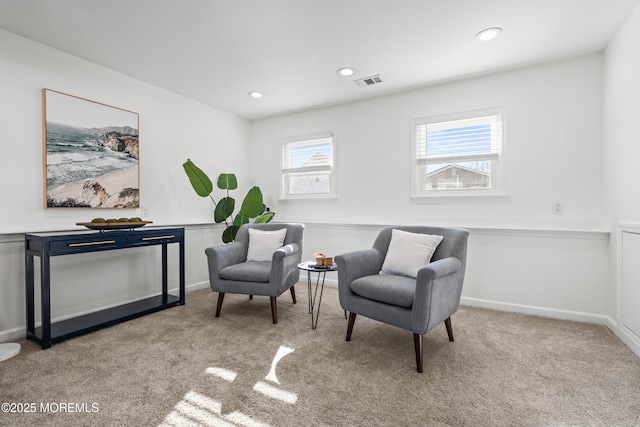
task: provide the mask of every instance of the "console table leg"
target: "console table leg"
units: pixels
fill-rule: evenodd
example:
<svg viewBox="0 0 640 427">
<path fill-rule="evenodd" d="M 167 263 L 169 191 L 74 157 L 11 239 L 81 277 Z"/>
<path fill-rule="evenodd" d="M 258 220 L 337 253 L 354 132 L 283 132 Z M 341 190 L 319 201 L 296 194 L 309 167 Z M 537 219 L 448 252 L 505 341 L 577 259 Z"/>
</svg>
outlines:
<svg viewBox="0 0 640 427">
<path fill-rule="evenodd" d="M 185 255 L 184 238 L 179 243 L 179 288 L 180 286 L 179 293 L 179 305 L 185 305 Z"/>
<path fill-rule="evenodd" d="M 40 259 L 41 269 L 41 324 L 42 322 L 41 331 L 42 332 L 41 345 L 42 349 L 47 349 L 51 347 L 51 323 L 50 300 L 50 260 L 48 250 L 44 250 Z"/>
<path fill-rule="evenodd" d="M 162 246 L 162 291 L 163 303 L 166 303 L 167 299 L 168 291 L 168 284 L 167 261 L 167 243 L 163 241 Z"/>
<path fill-rule="evenodd" d="M 25 256 L 26 291 L 26 309 L 27 339 L 31 339 L 30 334 L 35 334 L 35 316 L 34 303 L 35 299 L 34 288 L 34 259 L 33 255 L 27 254 Z"/>
</svg>

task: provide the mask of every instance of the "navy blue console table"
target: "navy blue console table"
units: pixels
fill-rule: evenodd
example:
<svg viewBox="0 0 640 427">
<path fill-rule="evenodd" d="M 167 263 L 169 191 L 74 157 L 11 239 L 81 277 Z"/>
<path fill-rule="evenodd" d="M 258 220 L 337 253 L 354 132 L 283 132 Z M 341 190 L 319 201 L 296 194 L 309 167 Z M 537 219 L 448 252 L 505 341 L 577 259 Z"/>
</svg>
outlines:
<svg viewBox="0 0 640 427">
<path fill-rule="evenodd" d="M 49 348 L 53 343 L 167 308 L 185 304 L 184 237 L 184 228 L 141 228 L 137 229 L 90 232 L 82 232 L 66 234 L 46 233 L 25 234 L 25 262 L 27 339 L 39 340 L 43 349 Z M 51 297 L 50 268 L 50 257 L 56 256 L 150 246 L 162 245 L 162 294 L 96 312 L 57 322 L 52 324 L 50 307 Z M 167 246 L 176 242 L 179 247 L 179 296 L 168 294 L 167 255 Z M 41 326 L 36 328 L 35 323 L 34 256 L 40 259 Z"/>
</svg>

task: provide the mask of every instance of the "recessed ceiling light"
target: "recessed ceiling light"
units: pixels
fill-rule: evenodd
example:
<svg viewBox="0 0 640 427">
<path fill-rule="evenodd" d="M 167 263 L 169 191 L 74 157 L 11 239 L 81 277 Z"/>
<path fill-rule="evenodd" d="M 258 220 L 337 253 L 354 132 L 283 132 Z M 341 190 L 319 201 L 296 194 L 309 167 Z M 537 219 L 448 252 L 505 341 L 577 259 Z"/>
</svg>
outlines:
<svg viewBox="0 0 640 427">
<path fill-rule="evenodd" d="M 252 91 L 248 93 L 251 97 L 255 98 L 259 98 L 263 97 L 263 93 L 258 91 Z"/>
<path fill-rule="evenodd" d="M 488 28 L 476 34 L 475 38 L 480 41 L 487 41 L 491 40 L 495 38 L 501 34 L 503 30 L 502 29 L 497 27 L 492 27 L 494 28 Z"/>
<path fill-rule="evenodd" d="M 353 68 L 348 67 L 344 67 L 337 70 L 337 73 L 342 76 L 349 76 L 353 75 L 355 71 Z"/>
</svg>

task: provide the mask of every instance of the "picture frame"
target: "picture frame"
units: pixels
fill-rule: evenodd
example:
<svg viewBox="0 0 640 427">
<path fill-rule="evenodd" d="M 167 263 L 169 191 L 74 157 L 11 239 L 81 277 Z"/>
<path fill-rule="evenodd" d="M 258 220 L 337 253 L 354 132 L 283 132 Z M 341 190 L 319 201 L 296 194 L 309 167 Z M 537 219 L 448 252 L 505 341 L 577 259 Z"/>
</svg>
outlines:
<svg viewBox="0 0 640 427">
<path fill-rule="evenodd" d="M 45 88 L 42 91 L 43 112 L 44 178 L 44 204 L 46 208 L 140 208 L 139 137 L 139 117 L 138 113 Z"/>
</svg>

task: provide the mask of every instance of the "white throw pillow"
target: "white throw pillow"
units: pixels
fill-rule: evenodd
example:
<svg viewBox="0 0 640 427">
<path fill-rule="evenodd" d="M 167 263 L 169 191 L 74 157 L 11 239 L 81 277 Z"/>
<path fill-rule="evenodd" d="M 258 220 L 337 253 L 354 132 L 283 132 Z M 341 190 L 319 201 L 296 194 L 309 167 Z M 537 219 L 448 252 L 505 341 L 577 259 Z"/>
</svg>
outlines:
<svg viewBox="0 0 640 427">
<path fill-rule="evenodd" d="M 251 228 L 249 230 L 249 244 L 248 248 L 247 261 L 272 261 L 272 256 L 275 251 L 283 246 L 287 230 L 286 228 L 272 231 L 267 231 Z"/>
<path fill-rule="evenodd" d="M 443 236 L 415 233 L 392 229 L 392 237 L 389 246 L 380 274 L 397 274 L 415 278 L 417 277 L 418 270 L 423 266 L 429 263 L 437 247 L 443 239 Z"/>
</svg>

